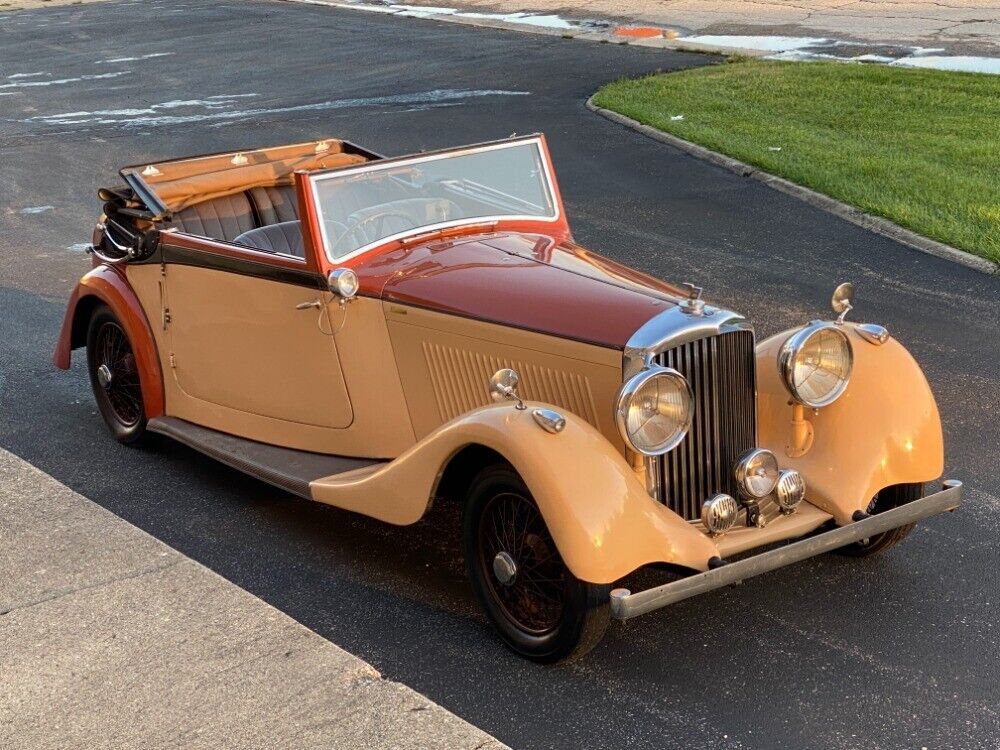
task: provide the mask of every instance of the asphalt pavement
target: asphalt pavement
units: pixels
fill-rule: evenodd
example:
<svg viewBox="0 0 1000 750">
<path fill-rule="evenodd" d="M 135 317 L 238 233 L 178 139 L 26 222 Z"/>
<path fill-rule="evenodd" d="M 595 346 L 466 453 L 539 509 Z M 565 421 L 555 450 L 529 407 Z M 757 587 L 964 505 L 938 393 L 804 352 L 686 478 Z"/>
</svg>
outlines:
<svg viewBox="0 0 1000 750">
<path fill-rule="evenodd" d="M 583 102 L 600 84 L 623 76 L 717 62 L 711 58 L 287 3 L 283 2 L 107 2 L 0 15 L 0 445 L 264 600 L 303 624 L 513 747 L 998 748 L 1000 702 L 996 525 L 1000 507 L 996 452 L 1000 439 L 1000 279 L 913 251 L 746 179 L 691 158 L 588 112 Z M 921 361 L 938 398 L 946 432 L 947 472 L 970 488 L 961 512 L 928 521 L 887 557 L 866 561 L 826 556 L 679 604 L 621 627 L 581 664 L 552 668 L 531 665 L 509 655 L 489 632 L 464 579 L 456 519 L 442 507 L 414 528 L 397 528 L 297 500 L 164 440 L 141 452 L 120 447 L 107 436 L 93 404 L 79 356 L 69 374 L 52 369 L 49 359 L 67 294 L 89 260 L 73 246 L 87 242 L 98 209 L 95 186 L 113 183 L 118 166 L 173 156 L 338 135 L 391 155 L 537 131 L 547 133 L 574 234 L 587 246 L 662 277 L 702 284 L 709 299 L 748 313 L 760 337 L 828 313 L 828 296 L 838 281 L 853 280 L 858 288 L 855 319 L 885 324 Z"/>
</svg>

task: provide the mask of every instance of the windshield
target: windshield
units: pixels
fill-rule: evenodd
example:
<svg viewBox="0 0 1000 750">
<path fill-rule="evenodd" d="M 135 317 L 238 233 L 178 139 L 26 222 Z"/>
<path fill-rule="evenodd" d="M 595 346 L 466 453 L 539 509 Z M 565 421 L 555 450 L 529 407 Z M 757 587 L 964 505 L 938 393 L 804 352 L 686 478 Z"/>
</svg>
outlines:
<svg viewBox="0 0 1000 750">
<path fill-rule="evenodd" d="M 551 180 L 539 140 L 531 140 L 490 145 L 461 151 L 414 157 L 315 175 L 312 180 L 325 248 L 331 261 L 340 261 L 389 240 L 432 229 L 503 219 L 555 220 L 558 216 Z"/>
</svg>

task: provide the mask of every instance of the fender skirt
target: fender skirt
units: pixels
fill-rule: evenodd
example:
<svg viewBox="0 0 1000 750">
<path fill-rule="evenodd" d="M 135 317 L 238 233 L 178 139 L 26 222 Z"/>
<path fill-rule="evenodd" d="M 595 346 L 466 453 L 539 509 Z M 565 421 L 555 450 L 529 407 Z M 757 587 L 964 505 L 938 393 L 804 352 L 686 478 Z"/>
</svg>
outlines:
<svg viewBox="0 0 1000 750">
<path fill-rule="evenodd" d="M 611 583 L 647 564 L 657 562 L 672 563 L 697 570 L 707 570 L 709 560 L 719 552 L 710 539 L 648 495 L 642 481 L 617 450 L 595 429 L 577 416 L 564 412 L 566 428 L 556 435 L 545 431 L 534 421 L 532 410 L 545 404 L 529 403 L 524 411 L 508 403 L 482 407 L 445 424 L 392 462 L 316 480 L 309 485 L 315 500 L 399 524 L 412 524 L 424 515 L 439 478 L 448 461 L 464 447 L 475 444 L 490 448 L 505 457 L 528 485 L 565 563 L 577 578 L 593 583 Z"/>
<path fill-rule="evenodd" d="M 161 369 L 152 332 L 139 300 L 122 274 L 109 266 L 98 266 L 86 274 L 75 287 L 70 297 L 60 333 L 53 356 L 53 364 L 60 369 L 69 369 L 72 350 L 86 345 L 87 326 L 92 309 L 99 301 L 109 306 L 125 330 L 133 349 L 138 367 L 146 417 L 151 419 L 164 413 L 164 392 Z"/>
<path fill-rule="evenodd" d="M 759 443 L 774 452 L 781 467 L 798 469 L 806 481 L 806 500 L 832 515 L 839 526 L 850 522 L 855 511 L 865 511 L 877 492 L 894 484 L 928 482 L 943 474 L 943 440 L 939 414 L 932 392 L 918 364 L 901 344 L 891 337 L 882 345 L 871 344 L 857 333 L 854 324 L 846 323 L 842 329 L 849 336 L 854 355 L 854 366 L 848 388 L 835 403 L 817 410 L 804 408 L 804 418 L 811 426 L 812 438 L 801 442 L 798 448 L 809 447 L 802 455 L 795 456 L 793 429 L 791 399 L 777 371 L 778 349 L 795 330 L 782 332 L 758 344 L 757 351 Z"/>
</svg>

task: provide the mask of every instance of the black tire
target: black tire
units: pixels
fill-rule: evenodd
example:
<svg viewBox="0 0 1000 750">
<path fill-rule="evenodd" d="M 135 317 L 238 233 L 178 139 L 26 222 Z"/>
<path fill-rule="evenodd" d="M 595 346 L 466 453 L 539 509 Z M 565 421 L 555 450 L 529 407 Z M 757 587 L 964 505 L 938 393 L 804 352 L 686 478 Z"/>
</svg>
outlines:
<svg viewBox="0 0 1000 750">
<path fill-rule="evenodd" d="M 839 549 L 839 553 L 854 557 L 867 557 L 882 553 L 901 542 L 912 530 L 916 524 L 908 524 L 873 536 Z M 921 498 L 923 494 L 923 483 L 893 485 L 880 491 L 872 500 L 866 512 L 873 515 Z"/>
<path fill-rule="evenodd" d="M 107 306 L 101 305 L 94 310 L 88 326 L 87 343 L 88 372 L 98 408 L 105 422 L 118 442 L 128 445 L 137 445 L 146 435 L 146 420 L 137 364 L 131 344 L 123 326 Z"/>
<path fill-rule="evenodd" d="M 528 488 L 510 465 L 502 464 L 484 468 L 473 481 L 466 499 L 463 522 L 463 544 L 468 574 L 481 605 L 505 645 L 521 656 L 543 664 L 578 658 L 590 651 L 602 638 L 608 626 L 610 586 L 586 583 L 574 577 L 562 560 Z M 504 584 L 493 568 L 502 551 L 514 562 L 514 575 Z"/>
</svg>

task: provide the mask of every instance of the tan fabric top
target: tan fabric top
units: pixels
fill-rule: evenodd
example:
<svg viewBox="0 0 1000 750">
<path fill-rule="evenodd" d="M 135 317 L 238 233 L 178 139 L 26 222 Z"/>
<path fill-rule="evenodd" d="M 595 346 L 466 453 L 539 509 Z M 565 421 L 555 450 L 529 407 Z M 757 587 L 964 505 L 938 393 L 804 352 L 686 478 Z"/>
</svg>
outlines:
<svg viewBox="0 0 1000 750">
<path fill-rule="evenodd" d="M 322 141 L 243 152 L 237 152 L 154 164 L 125 170 L 139 175 L 171 211 L 178 211 L 201 202 L 234 194 L 255 187 L 273 186 L 292 183 L 294 171 L 314 171 L 349 166 L 366 162 L 366 158 L 360 155 L 344 153 L 341 140 Z"/>
</svg>

